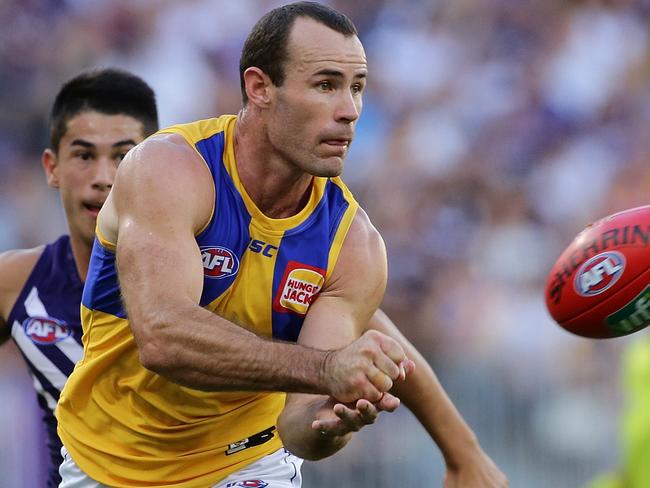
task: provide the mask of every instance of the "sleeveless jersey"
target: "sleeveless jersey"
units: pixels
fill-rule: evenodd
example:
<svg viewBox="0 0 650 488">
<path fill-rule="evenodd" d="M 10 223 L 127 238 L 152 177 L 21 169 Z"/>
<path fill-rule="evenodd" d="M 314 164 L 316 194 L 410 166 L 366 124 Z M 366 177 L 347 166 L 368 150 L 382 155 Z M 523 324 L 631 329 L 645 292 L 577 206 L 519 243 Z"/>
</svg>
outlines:
<svg viewBox="0 0 650 488">
<path fill-rule="evenodd" d="M 92 478 L 104 484 L 117 487 L 153 486 L 205 488 L 282 446 L 274 425 L 284 404 L 285 394 L 261 392 L 205 392 L 178 385 L 142 367 L 121 299 L 115 266 L 115 245 L 98 235 L 94 245 L 82 305 L 84 355 L 64 389 L 57 411 L 60 437 L 77 465 Z M 164 129 L 162 133 L 179 133 L 200 155 L 211 172 L 215 188 L 214 210 L 208 225 L 195 237 L 201 252 L 204 274 L 200 305 L 263 336 L 296 342 L 308 308 L 331 273 L 358 205 L 340 178 L 314 178 L 309 202 L 297 215 L 282 219 L 269 219 L 259 210 L 244 189 L 238 175 L 234 155 L 235 116 L 224 116 Z"/>
<path fill-rule="evenodd" d="M 61 444 L 57 434 L 54 410 L 62 389 L 75 364 L 82 356 L 81 336 L 82 332 L 79 313 L 83 284 L 78 274 L 68 236 L 66 235 L 45 247 L 7 318 L 13 338 L 29 368 L 37 394 L 48 436 L 48 447 L 51 460 L 48 477 L 48 487 L 58 487 L 60 480 L 58 468 L 62 460 L 60 452 Z"/>
</svg>

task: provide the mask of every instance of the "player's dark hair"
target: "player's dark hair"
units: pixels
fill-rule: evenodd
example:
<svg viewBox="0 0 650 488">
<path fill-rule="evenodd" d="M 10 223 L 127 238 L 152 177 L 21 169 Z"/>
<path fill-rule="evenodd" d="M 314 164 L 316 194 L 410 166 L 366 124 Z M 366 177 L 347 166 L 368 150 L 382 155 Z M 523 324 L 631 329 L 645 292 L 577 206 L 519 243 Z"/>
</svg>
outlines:
<svg viewBox="0 0 650 488">
<path fill-rule="evenodd" d="M 109 115 L 129 115 L 143 124 L 143 136 L 148 136 L 158 130 L 158 117 L 155 93 L 147 83 L 134 74 L 120 70 L 110 68 L 85 72 L 68 81 L 62 86 L 55 99 L 50 116 L 50 137 L 52 148 L 58 152 L 60 142 L 67 129 L 67 124 L 70 119 L 82 112 L 90 110 Z"/>
<path fill-rule="evenodd" d="M 352 21 L 345 15 L 327 6 L 314 2 L 303 1 L 282 6 L 272 10 L 262 17 L 255 25 L 245 41 L 240 59 L 240 82 L 243 102 L 245 106 L 248 100 L 245 88 L 244 73 L 249 67 L 257 67 L 267 74 L 275 86 L 281 86 L 285 78 L 284 65 L 288 57 L 287 48 L 289 33 L 297 17 L 308 17 L 346 36 L 358 35 L 357 30 Z"/>
</svg>

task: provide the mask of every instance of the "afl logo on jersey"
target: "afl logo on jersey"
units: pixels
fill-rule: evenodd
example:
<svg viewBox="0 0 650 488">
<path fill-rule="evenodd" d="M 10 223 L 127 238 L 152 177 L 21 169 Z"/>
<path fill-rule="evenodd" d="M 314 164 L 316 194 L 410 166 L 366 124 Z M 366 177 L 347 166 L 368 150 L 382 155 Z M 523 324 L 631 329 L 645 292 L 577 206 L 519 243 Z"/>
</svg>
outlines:
<svg viewBox="0 0 650 488">
<path fill-rule="evenodd" d="M 226 248 L 217 246 L 207 247 L 200 247 L 205 277 L 219 279 L 228 277 L 237 273 L 239 266 L 239 261 L 236 255 L 230 250 Z"/>
<path fill-rule="evenodd" d="M 268 483 L 262 480 L 248 480 L 229 483 L 226 486 L 226 488 L 263 488 L 268 487 Z"/>
<path fill-rule="evenodd" d="M 59 342 L 71 336 L 72 330 L 65 322 L 55 319 L 47 317 L 29 317 L 23 324 L 23 328 L 25 333 L 34 343 L 44 345 L 51 345 Z"/>
</svg>

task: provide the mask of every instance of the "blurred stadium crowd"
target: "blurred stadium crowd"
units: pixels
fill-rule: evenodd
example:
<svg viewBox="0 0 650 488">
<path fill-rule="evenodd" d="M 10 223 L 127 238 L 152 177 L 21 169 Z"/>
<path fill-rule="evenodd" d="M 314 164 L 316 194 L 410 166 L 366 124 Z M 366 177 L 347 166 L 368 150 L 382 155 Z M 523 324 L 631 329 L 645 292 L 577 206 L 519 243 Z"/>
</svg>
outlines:
<svg viewBox="0 0 650 488">
<path fill-rule="evenodd" d="M 617 463 L 617 416 L 621 403 L 618 373 L 621 350 L 635 337 L 610 341 L 592 341 L 571 336 L 553 323 L 544 309 L 543 290 L 546 273 L 561 250 L 590 221 L 615 211 L 650 202 L 650 0 L 361 0 L 325 2 L 348 14 L 357 24 L 369 58 L 370 75 L 363 112 L 344 176 L 387 242 L 390 276 L 384 307 L 431 362 L 457 406 L 476 431 L 486 450 L 508 475 L 514 488 L 576 488 Z M 84 68 L 114 66 L 130 69 L 144 78 L 157 90 L 162 126 L 239 110 L 238 58 L 245 34 L 264 12 L 284 2 L 208 0 L 2 0 L 0 10 L 0 251 L 48 242 L 65 230 L 57 194 L 46 186 L 38 160 L 48 140 L 47 113 L 58 85 Z M 437 451 L 406 410 L 383 418 L 334 458 L 305 468 L 305 486 L 439 486 L 443 468 Z M 14 352 L 5 345 L 0 370 L 0 486 L 17 487 L 39 475 L 33 461 L 39 450 L 29 381 Z"/>
</svg>

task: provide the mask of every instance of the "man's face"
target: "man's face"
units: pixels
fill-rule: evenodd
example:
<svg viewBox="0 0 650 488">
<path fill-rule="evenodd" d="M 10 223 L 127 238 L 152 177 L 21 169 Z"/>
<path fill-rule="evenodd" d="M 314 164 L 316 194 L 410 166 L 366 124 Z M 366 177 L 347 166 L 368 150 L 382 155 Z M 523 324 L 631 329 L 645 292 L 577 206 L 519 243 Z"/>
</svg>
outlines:
<svg viewBox="0 0 650 488">
<path fill-rule="evenodd" d="M 279 153 L 300 170 L 316 176 L 335 176 L 340 174 L 343 168 L 343 162 L 353 137 L 356 123 L 362 108 L 362 93 L 366 83 L 367 65 L 364 49 L 357 36 L 345 36 L 309 18 L 299 17 L 293 25 L 288 41 L 288 58 L 284 67 L 285 76 L 284 83 L 279 87 L 274 87 L 268 126 L 270 142 Z"/>
<path fill-rule="evenodd" d="M 90 110 L 79 113 L 67 122 L 67 130 L 61 139 L 57 154 L 48 149 L 44 153 L 42 159 L 49 186 L 59 189 L 71 235 L 81 237 L 87 244 L 92 245 L 97 215 L 113 184 L 117 167 L 127 151 L 143 140 L 143 124 L 131 116 L 123 115 L 108 115 Z"/>
</svg>

